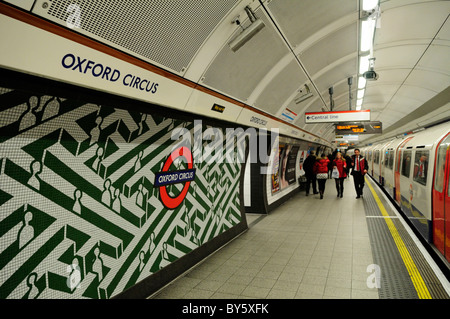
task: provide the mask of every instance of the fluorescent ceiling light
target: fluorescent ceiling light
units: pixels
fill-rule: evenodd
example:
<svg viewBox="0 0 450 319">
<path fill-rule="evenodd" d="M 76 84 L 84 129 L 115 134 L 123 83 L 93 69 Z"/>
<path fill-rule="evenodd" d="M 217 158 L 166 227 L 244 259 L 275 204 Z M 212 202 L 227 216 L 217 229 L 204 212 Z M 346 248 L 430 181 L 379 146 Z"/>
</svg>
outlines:
<svg viewBox="0 0 450 319">
<path fill-rule="evenodd" d="M 365 88 L 366 84 L 366 79 L 362 77 L 359 77 L 358 80 L 358 89 L 362 89 Z"/>
<path fill-rule="evenodd" d="M 361 106 L 363 101 L 362 97 L 361 99 L 358 99 L 356 103 L 357 106 Z"/>
<path fill-rule="evenodd" d="M 357 99 L 362 99 L 364 96 L 365 90 L 363 89 L 359 90 L 357 92 Z"/>
<path fill-rule="evenodd" d="M 360 50 L 363 51 L 368 51 L 371 49 L 373 42 L 374 33 L 375 27 L 375 20 L 373 19 L 370 19 L 362 21 L 361 30 L 361 37 Z"/>
<path fill-rule="evenodd" d="M 365 55 L 367 56 L 361 56 L 360 58 L 359 69 L 359 73 L 362 74 L 366 71 L 369 70 L 369 55 Z"/>
<path fill-rule="evenodd" d="M 359 110 L 357 111 L 361 110 L 361 105 L 357 106 L 356 105 L 356 110 Z"/>
<path fill-rule="evenodd" d="M 362 7 L 363 10 L 365 11 L 369 11 L 375 8 L 378 4 L 378 0 L 363 0 Z"/>
</svg>

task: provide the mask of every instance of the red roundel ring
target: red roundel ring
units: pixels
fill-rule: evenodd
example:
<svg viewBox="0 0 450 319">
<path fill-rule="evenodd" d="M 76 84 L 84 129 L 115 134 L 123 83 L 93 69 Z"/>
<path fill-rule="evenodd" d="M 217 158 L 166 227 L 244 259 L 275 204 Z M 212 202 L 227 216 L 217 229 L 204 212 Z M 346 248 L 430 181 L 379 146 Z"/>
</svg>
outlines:
<svg viewBox="0 0 450 319">
<path fill-rule="evenodd" d="M 167 191 L 166 186 L 159 187 L 160 191 L 160 196 L 163 203 L 168 209 L 174 209 L 178 207 L 183 201 L 188 191 L 191 182 L 189 181 L 185 183 L 182 192 L 178 196 L 174 197 L 170 197 Z M 167 172 L 175 159 L 181 156 L 185 157 L 187 159 L 188 169 L 193 169 L 193 159 L 192 154 L 189 148 L 182 146 L 172 152 L 170 156 L 165 163 L 163 167 L 162 172 Z"/>
</svg>

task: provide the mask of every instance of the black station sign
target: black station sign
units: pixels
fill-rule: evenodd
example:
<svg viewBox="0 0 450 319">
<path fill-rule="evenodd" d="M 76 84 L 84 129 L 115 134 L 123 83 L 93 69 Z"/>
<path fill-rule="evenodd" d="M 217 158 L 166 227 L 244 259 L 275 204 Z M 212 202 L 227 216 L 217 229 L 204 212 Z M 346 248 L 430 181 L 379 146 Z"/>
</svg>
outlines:
<svg viewBox="0 0 450 319">
<path fill-rule="evenodd" d="M 378 134 L 382 133 L 382 123 L 378 121 L 374 122 L 364 122 L 340 123 L 335 125 L 335 130 L 336 134 L 342 135 L 347 134 Z"/>
<path fill-rule="evenodd" d="M 221 113 L 223 113 L 225 109 L 225 107 L 217 104 L 215 104 L 213 105 L 211 110 Z"/>
</svg>

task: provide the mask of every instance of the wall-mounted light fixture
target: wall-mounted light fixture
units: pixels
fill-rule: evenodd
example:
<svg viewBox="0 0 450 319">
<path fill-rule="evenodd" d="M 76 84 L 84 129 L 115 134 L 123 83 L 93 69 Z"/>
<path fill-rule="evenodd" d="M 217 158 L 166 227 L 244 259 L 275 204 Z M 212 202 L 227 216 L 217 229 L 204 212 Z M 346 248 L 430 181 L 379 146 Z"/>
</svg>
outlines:
<svg viewBox="0 0 450 319">
<path fill-rule="evenodd" d="M 298 97 L 294 100 L 296 104 L 298 104 L 312 97 L 313 95 L 313 94 L 310 90 L 310 89 L 306 83 L 304 86 L 304 87 L 299 90 L 300 93 L 302 93 L 302 95 Z"/>
<path fill-rule="evenodd" d="M 233 52 L 235 52 L 247 42 L 256 34 L 265 27 L 264 22 L 256 17 L 256 16 L 249 6 L 245 6 L 245 10 L 251 22 L 250 26 L 244 28 L 238 15 L 232 22 L 236 24 L 241 27 L 243 31 L 240 33 L 231 41 L 228 44 Z"/>
</svg>

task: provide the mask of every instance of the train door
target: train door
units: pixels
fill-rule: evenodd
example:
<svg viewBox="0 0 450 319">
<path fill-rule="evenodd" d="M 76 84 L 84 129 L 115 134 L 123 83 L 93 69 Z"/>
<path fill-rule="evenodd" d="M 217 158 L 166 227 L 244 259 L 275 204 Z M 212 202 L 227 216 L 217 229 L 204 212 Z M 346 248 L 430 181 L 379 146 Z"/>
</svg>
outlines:
<svg viewBox="0 0 450 319">
<path fill-rule="evenodd" d="M 385 183 L 385 173 L 388 160 L 388 146 L 392 143 L 390 142 L 389 142 L 385 144 L 380 148 L 380 160 L 379 169 L 380 167 L 379 173 L 380 175 L 379 180 L 380 184 L 384 187 Z"/>
<path fill-rule="evenodd" d="M 381 172 L 380 174 L 381 169 L 380 157 L 380 151 L 379 149 L 375 149 L 373 153 L 373 176 L 377 178 L 379 183 L 381 184 Z"/>
<path fill-rule="evenodd" d="M 450 175 L 450 134 L 438 144 L 436 152 L 434 180 L 432 193 L 433 199 L 433 242 L 436 247 L 450 263 Z"/>
<path fill-rule="evenodd" d="M 401 156 L 401 149 L 407 142 L 413 138 L 413 136 L 408 138 L 407 138 L 401 143 L 399 145 L 396 150 L 396 159 L 394 177 L 395 192 L 394 190 L 395 197 L 395 199 L 400 205 L 401 203 L 400 182 L 400 176 Z"/>
</svg>

